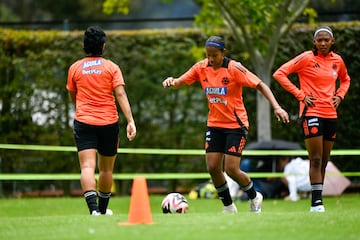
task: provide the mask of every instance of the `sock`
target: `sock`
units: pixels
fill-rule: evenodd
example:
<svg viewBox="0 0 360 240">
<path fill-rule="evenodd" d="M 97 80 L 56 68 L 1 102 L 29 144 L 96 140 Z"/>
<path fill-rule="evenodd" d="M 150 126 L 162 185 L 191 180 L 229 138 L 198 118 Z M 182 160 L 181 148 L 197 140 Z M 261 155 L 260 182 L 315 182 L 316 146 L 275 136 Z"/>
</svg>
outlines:
<svg viewBox="0 0 360 240">
<path fill-rule="evenodd" d="M 91 190 L 84 192 L 84 194 L 83 194 L 87 203 L 90 213 L 91 215 L 93 211 L 99 211 L 97 204 L 97 194 L 95 190 Z"/>
<path fill-rule="evenodd" d="M 99 200 L 99 209 L 101 213 L 101 214 L 105 214 L 106 212 L 107 207 L 110 199 L 111 193 L 112 192 L 107 193 L 99 192 L 99 196 L 98 194 Z"/>
<path fill-rule="evenodd" d="M 252 181 L 250 181 L 250 182 L 247 186 L 241 187 L 242 190 L 246 192 L 249 198 L 250 199 L 254 199 L 256 196 L 256 192 Z"/>
<path fill-rule="evenodd" d="M 215 187 L 217 191 L 219 198 L 222 202 L 224 206 L 228 206 L 232 204 L 232 200 L 227 182 L 226 181 L 223 185 L 216 187 Z"/>
<path fill-rule="evenodd" d="M 322 196 L 323 184 L 319 183 L 321 184 L 312 184 L 311 187 L 312 200 L 311 201 L 311 206 L 314 206 L 323 205 Z"/>
</svg>

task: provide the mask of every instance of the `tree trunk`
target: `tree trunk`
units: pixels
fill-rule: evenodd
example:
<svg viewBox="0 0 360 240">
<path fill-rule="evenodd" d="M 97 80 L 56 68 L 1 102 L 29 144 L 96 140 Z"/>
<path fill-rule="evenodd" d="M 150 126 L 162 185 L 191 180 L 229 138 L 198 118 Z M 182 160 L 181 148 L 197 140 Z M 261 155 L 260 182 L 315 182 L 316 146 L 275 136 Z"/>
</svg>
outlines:
<svg viewBox="0 0 360 240">
<path fill-rule="evenodd" d="M 269 103 L 265 97 L 259 92 L 257 92 L 257 141 L 264 141 L 271 140 L 272 133 L 271 130 L 270 106 Z"/>
<path fill-rule="evenodd" d="M 272 139 L 271 124 L 271 118 L 270 105 L 268 101 L 261 93 L 262 92 L 257 91 L 257 141 L 265 141 L 270 140 Z M 266 70 L 266 66 L 263 66 L 260 71 L 257 71 L 258 76 L 264 83 L 270 87 L 270 72 Z"/>
</svg>

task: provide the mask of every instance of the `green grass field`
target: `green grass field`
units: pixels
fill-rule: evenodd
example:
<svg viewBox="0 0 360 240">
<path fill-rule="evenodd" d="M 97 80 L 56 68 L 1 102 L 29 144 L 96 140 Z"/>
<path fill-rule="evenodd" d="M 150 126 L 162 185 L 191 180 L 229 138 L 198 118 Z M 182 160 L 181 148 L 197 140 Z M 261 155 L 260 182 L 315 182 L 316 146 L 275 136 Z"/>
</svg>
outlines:
<svg viewBox="0 0 360 240">
<path fill-rule="evenodd" d="M 189 200 L 189 209 L 187 214 L 162 214 L 160 206 L 163 196 L 155 195 L 150 196 L 153 224 L 144 224 L 128 226 L 119 226 L 118 222 L 127 222 L 130 199 L 129 197 L 112 197 L 109 207 L 114 211 L 114 216 L 100 216 L 96 217 L 88 215 L 86 206 L 83 198 L 33 198 L 11 199 L 0 199 L 0 239 L 7 240 L 18 239 L 35 240 L 67 239 L 95 239 L 152 240 L 169 239 L 174 240 L 181 239 L 193 240 L 257 239 L 266 239 L 316 240 L 320 239 L 329 240 L 335 239 L 356 240 L 360 239 L 360 194 L 347 194 L 340 197 L 324 198 L 326 213 L 309 213 L 309 199 L 292 202 L 280 200 L 265 200 L 263 204 L 262 213 L 258 214 L 248 212 L 249 206 L 247 202 L 235 202 L 239 210 L 238 214 L 230 215 L 221 214 L 222 206 L 220 201 L 216 199 L 207 199 Z"/>
</svg>

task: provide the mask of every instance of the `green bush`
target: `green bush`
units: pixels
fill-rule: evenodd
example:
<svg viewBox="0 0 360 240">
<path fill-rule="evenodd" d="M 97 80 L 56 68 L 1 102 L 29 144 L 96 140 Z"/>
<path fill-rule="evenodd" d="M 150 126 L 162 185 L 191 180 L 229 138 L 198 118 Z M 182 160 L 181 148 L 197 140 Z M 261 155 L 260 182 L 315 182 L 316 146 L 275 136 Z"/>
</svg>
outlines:
<svg viewBox="0 0 360 240">
<path fill-rule="evenodd" d="M 175 91 L 163 89 L 161 83 L 167 76 L 179 76 L 200 58 L 204 56 L 202 50 L 206 37 L 202 31 L 197 29 L 175 29 L 171 30 L 113 31 L 107 32 L 108 39 L 104 56 L 111 59 L 118 64 L 122 70 L 126 83 L 126 88 L 138 129 L 138 135 L 134 142 L 128 142 L 125 137 L 124 118 L 120 115 L 121 129 L 121 147 L 156 148 L 180 148 L 199 149 L 203 148 L 205 123 L 207 115 L 207 105 L 201 89 L 197 87 L 190 87 Z M 71 126 L 74 107 L 70 102 L 65 87 L 68 67 L 75 61 L 84 56 L 82 45 L 83 31 L 70 32 L 62 31 L 23 31 L 7 29 L 0 29 L 0 112 L 0 143 L 59 145 L 74 145 Z M 335 33 L 337 49 L 347 64 L 349 73 L 352 78 L 350 90 L 339 110 L 338 138 L 334 148 L 358 148 L 360 144 L 360 128 L 358 119 L 359 107 L 359 83 L 357 73 L 360 55 L 356 54 L 359 48 L 359 21 L 348 23 L 330 24 Z M 73 153 L 62 153 L 52 154 L 41 152 L 24 153 L 1 149 L 0 154 L 3 160 L 2 171 L 7 172 L 29 171 L 34 172 L 78 172 L 78 164 L 69 164 L 69 158 L 76 162 L 77 156 Z M 122 172 L 147 171 L 154 172 L 198 171 L 206 171 L 202 158 L 189 159 L 182 156 L 170 156 L 126 155 L 117 162 L 117 171 Z M 282 39 L 274 70 L 284 62 L 305 50 L 312 48 L 312 40 L 313 26 L 298 24 Z M 295 120 L 288 126 L 276 124 L 274 119 L 272 130 L 274 139 L 285 139 L 303 143 L 299 123 Z M 271 86 L 282 105 L 296 119 L 299 105 L 294 98 L 283 90 L 278 84 L 273 82 Z M 244 97 L 252 126 L 248 141 L 256 141 L 255 90 L 245 90 Z M 243 57 L 245 52 L 234 43 L 230 33 L 220 33 L 226 36 L 229 56 L 242 62 L 251 70 L 251 65 Z M 40 157 L 43 164 L 25 168 L 28 157 Z M 34 114 L 40 113 L 47 117 L 40 124 L 33 120 Z M 355 160 L 352 165 L 347 162 L 345 170 L 354 170 Z M 345 159 L 335 159 L 343 164 Z"/>
</svg>

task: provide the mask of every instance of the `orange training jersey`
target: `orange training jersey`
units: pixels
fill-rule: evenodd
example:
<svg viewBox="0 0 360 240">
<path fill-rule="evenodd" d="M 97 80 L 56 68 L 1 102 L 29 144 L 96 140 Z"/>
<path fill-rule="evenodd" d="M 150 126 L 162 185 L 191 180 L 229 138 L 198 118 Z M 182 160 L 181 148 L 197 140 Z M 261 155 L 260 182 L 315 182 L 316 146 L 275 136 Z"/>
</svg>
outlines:
<svg viewBox="0 0 360 240">
<path fill-rule="evenodd" d="M 242 93 L 242 87 L 248 87 L 255 88 L 262 81 L 238 62 L 224 57 L 223 66 L 215 71 L 208 63 L 208 59 L 205 59 L 195 64 L 185 73 L 180 77 L 186 84 L 190 85 L 196 81 L 200 82 L 207 98 L 209 110 L 207 126 L 212 127 L 228 128 L 232 129 L 244 127 L 248 128 L 249 125 L 247 113 L 243 102 Z"/>
<path fill-rule="evenodd" d="M 298 101 L 300 101 L 300 110 L 299 114 L 302 115 L 305 106 L 302 101 L 305 96 L 312 96 L 316 98 L 314 102 L 315 106 L 307 108 L 305 116 L 314 116 L 326 118 L 337 118 L 336 108 L 334 107 L 332 97 L 336 95 L 344 98 L 350 86 L 350 79 L 345 65 L 341 57 L 337 54 L 333 52 L 328 53 L 326 57 L 319 52 L 317 56 L 315 56 L 312 51 L 306 51 L 283 65 L 272 75 L 282 86 L 286 90 L 295 96 Z M 289 80 L 287 76 L 292 73 L 297 73 L 299 77 L 300 89 Z M 338 78 L 340 82 L 339 88 L 336 89 L 336 82 Z"/>
<path fill-rule="evenodd" d="M 70 91 L 76 92 L 76 110 L 75 119 L 81 122 L 88 124 L 100 126 L 111 124 L 118 121 L 118 114 L 113 91 L 114 88 L 120 85 L 125 85 L 120 68 L 116 64 L 109 60 L 99 57 L 87 57 L 77 61 L 73 64 L 69 68 L 66 88 Z"/>
</svg>

